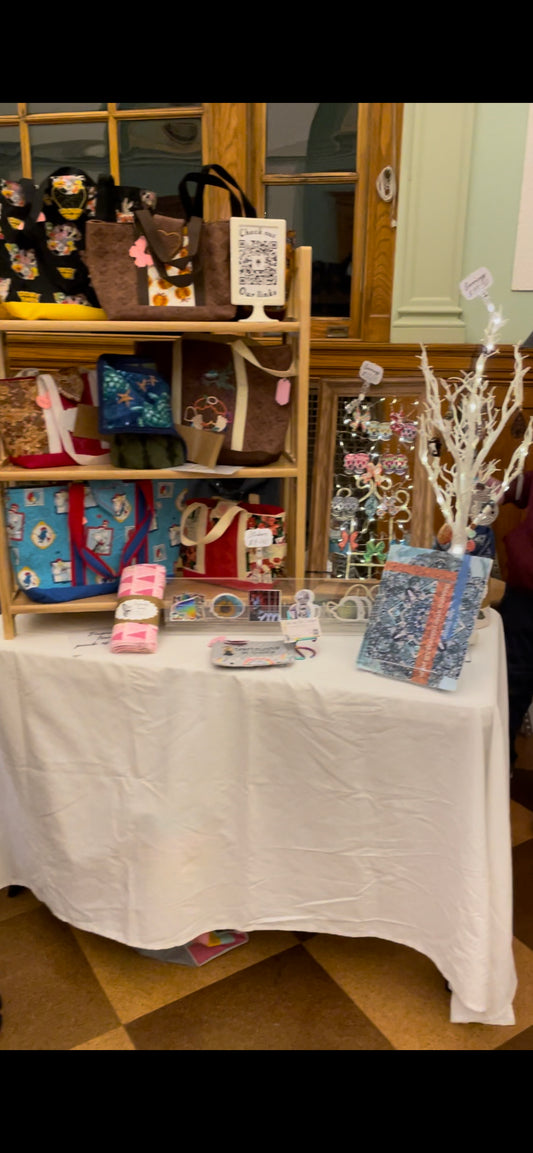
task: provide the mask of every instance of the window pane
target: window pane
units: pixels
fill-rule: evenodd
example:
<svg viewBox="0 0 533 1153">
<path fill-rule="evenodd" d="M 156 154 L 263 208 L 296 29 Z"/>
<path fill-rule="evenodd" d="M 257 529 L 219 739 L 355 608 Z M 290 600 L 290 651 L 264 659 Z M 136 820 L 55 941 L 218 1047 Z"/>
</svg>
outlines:
<svg viewBox="0 0 533 1153">
<path fill-rule="evenodd" d="M 153 121 L 127 121 L 119 125 L 120 155 L 120 170 L 122 183 L 147 188 L 157 193 L 158 197 L 177 197 L 179 181 L 188 173 L 196 170 L 202 165 L 202 123 L 201 118 L 190 118 Z"/>
<path fill-rule="evenodd" d="M 346 184 L 282 187 L 269 187 L 266 191 L 266 217 L 285 219 L 289 230 L 294 232 L 296 246 L 310 246 L 312 250 L 312 316 L 350 316 L 350 301 L 355 195 L 355 186 Z"/>
<path fill-rule="evenodd" d="M 19 132 L 17 128 L 0 128 L 0 177 L 10 180 L 19 180 L 22 174 L 21 153 L 19 137 Z"/>
<path fill-rule="evenodd" d="M 0 116 L 7 116 L 16 115 L 18 112 L 18 106 L 15 102 L 14 104 L 0 104 Z"/>
<path fill-rule="evenodd" d="M 186 108 L 202 108 L 202 102 L 192 103 L 117 103 L 117 109 L 122 110 L 162 109 L 167 108 L 177 109 Z"/>
<path fill-rule="evenodd" d="M 314 172 L 356 171 L 357 124 L 358 104 L 354 103 L 303 103 L 267 103 L 267 145 L 266 172 L 284 174 Z"/>
<path fill-rule="evenodd" d="M 68 113 L 76 113 L 107 110 L 107 103 L 80 103 L 70 104 L 35 103 L 31 104 L 27 104 L 28 114 Z"/>
<path fill-rule="evenodd" d="M 30 133 L 33 178 L 38 184 L 58 167 L 67 166 L 79 167 L 96 180 L 99 175 L 109 171 L 107 124 L 79 124 L 45 125 L 32 127 Z"/>
</svg>

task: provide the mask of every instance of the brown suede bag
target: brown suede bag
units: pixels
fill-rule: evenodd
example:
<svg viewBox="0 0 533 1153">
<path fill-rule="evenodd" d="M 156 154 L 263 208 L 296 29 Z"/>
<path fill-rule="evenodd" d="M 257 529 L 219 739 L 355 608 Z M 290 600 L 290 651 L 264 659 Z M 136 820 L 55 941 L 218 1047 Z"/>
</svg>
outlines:
<svg viewBox="0 0 533 1153">
<path fill-rule="evenodd" d="M 229 219 L 207 222 L 202 218 L 205 185 L 212 185 L 228 191 L 233 215 L 256 216 L 255 210 L 233 178 L 219 165 L 207 165 L 201 172 L 188 174 L 179 185 L 180 200 L 184 210 L 184 219 L 175 219 L 143 210 L 135 211 L 133 223 L 120 223 L 92 220 L 86 231 L 86 259 L 92 284 L 101 306 L 110 320 L 168 321 L 231 320 L 237 316 L 237 307 L 231 303 L 230 254 L 230 232 Z M 194 197 L 189 196 L 189 183 L 196 186 Z"/>
</svg>

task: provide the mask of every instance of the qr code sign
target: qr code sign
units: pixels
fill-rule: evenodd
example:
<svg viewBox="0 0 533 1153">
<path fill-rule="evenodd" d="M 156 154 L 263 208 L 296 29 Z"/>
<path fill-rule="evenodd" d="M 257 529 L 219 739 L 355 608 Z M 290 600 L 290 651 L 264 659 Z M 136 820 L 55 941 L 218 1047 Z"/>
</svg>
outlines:
<svg viewBox="0 0 533 1153">
<path fill-rule="evenodd" d="M 236 225 L 236 232 L 232 258 L 236 262 L 233 271 L 233 279 L 234 287 L 240 299 L 262 299 L 277 302 L 283 287 L 285 241 L 284 236 L 285 222 L 271 222 L 254 225 L 238 221 Z"/>
<path fill-rule="evenodd" d="M 277 238 L 264 238 L 242 237 L 239 252 L 239 284 L 242 292 L 260 286 L 266 293 L 270 288 L 274 294 L 277 290 L 277 269 L 278 253 Z"/>
</svg>

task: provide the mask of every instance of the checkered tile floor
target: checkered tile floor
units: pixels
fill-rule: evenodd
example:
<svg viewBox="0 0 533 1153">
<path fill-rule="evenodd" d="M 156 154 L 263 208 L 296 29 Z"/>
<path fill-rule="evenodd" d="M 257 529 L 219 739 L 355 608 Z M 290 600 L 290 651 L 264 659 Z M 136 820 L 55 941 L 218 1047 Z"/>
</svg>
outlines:
<svg viewBox="0 0 533 1153">
<path fill-rule="evenodd" d="M 515 1027 L 449 1024 L 449 997 L 441 974 L 427 958 L 403 946 L 377 940 L 272 932 L 251 934 L 250 942 L 196 970 L 142 958 L 134 949 L 69 927 L 58 920 L 27 891 L 12 899 L 5 890 L 0 892 L 0 990 L 4 1004 L 0 1050 L 453 1050 L 533 1049 L 533 737 L 522 741 L 520 765 L 512 780 L 512 814 L 514 869 L 515 953 L 519 982 L 515 1006 Z"/>
</svg>

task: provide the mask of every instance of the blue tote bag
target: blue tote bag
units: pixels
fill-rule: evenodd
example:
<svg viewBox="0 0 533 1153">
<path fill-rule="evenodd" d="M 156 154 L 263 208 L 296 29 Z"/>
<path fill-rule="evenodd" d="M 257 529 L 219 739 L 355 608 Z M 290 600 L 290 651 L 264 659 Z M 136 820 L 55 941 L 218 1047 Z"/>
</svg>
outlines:
<svg viewBox="0 0 533 1153">
<path fill-rule="evenodd" d="M 186 492 L 186 482 L 154 480 L 123 482 L 114 480 L 16 487 L 5 490 L 5 517 L 12 568 L 17 586 L 33 601 L 43 604 L 58 603 L 117 592 L 123 569 L 133 563 L 157 563 L 165 565 L 168 577 L 174 575 L 180 553 L 181 506 Z"/>
</svg>

